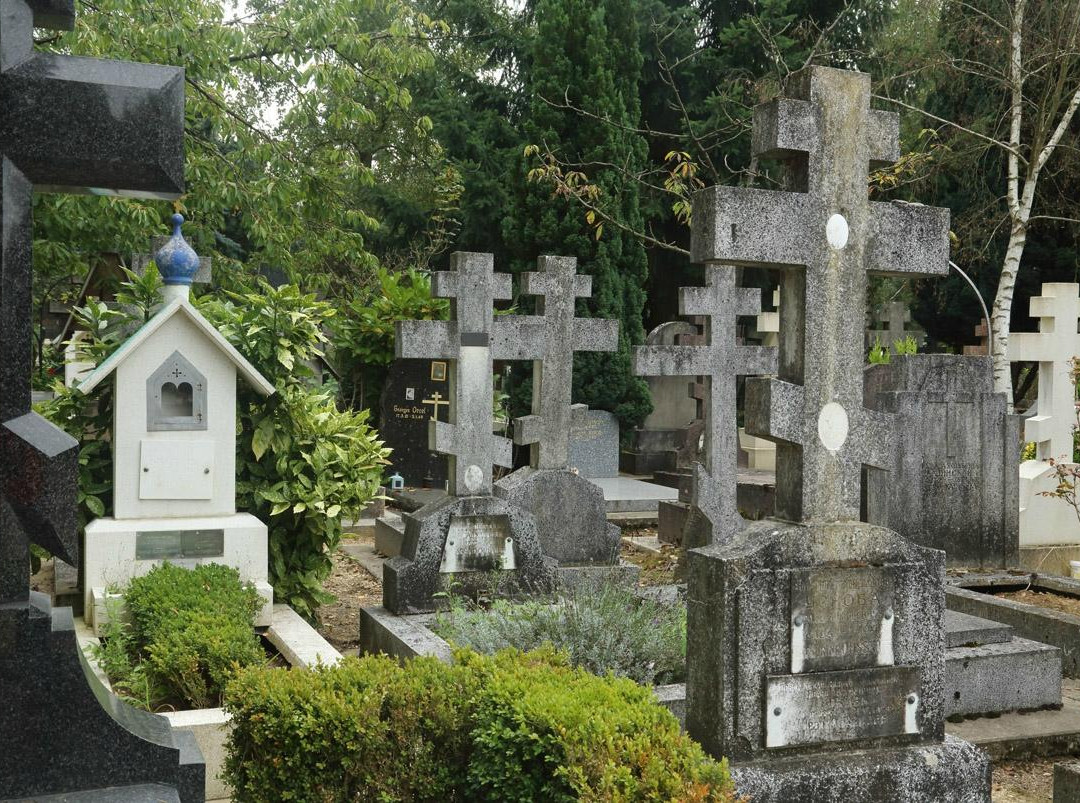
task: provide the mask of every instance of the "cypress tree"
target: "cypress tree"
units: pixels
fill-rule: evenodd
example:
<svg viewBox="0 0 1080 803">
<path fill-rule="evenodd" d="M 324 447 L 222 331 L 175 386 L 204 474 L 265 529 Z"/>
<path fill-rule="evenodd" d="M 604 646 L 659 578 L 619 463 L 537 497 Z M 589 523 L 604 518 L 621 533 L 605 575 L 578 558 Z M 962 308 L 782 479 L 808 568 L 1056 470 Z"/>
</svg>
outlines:
<svg viewBox="0 0 1080 803">
<path fill-rule="evenodd" d="M 555 153 L 566 163 L 583 165 L 589 182 L 599 189 L 599 205 L 631 231 L 643 231 L 638 185 L 633 178 L 646 162 L 648 143 L 633 130 L 641 123 L 638 84 L 642 61 L 633 0 L 538 0 L 534 8 L 537 35 L 523 74 L 527 104 L 521 127 L 525 141 Z M 515 255 L 513 270 L 530 270 L 539 254 L 577 256 L 579 272 L 593 276 L 592 299 L 579 302 L 578 315 L 620 320 L 620 345 L 615 354 L 577 353 L 574 359 L 574 401 L 614 412 L 624 431 L 640 424 L 652 409 L 646 383 L 631 372 L 631 346 L 644 340 L 643 314 L 648 266 L 644 245 L 629 233 L 609 223 L 599 231 L 586 220 L 586 211 L 577 200 L 554 194 L 550 183 L 531 181 L 527 175 L 535 160 L 522 156 L 516 172 L 509 212 L 503 223 L 504 239 Z M 567 103 L 586 114 L 553 105 Z"/>
</svg>

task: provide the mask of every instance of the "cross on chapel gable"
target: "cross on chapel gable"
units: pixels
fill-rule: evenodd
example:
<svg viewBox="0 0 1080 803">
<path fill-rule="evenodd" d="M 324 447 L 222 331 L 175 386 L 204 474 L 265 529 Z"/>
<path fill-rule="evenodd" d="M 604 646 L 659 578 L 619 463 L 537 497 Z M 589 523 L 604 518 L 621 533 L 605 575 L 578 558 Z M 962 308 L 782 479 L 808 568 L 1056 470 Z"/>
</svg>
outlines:
<svg viewBox="0 0 1080 803">
<path fill-rule="evenodd" d="M 522 294 L 536 296 L 537 318 L 543 322 L 544 342 L 538 352 L 542 357 L 533 361 L 532 414 L 514 421 L 514 441 L 519 444 L 531 444 L 531 466 L 540 469 L 562 469 L 568 467 L 570 434 L 572 426 L 583 422 L 587 406 L 572 404 L 573 356 L 574 351 L 615 351 L 618 347 L 618 321 L 575 317 L 575 299 L 591 297 L 592 277 L 576 273 L 577 259 L 569 257 L 543 256 L 538 259 L 538 271 L 522 274 Z"/>
<path fill-rule="evenodd" d="M 1073 430 L 1076 425 L 1076 395 L 1072 361 L 1080 355 L 1080 335 L 1076 324 L 1080 315 L 1080 285 L 1073 283 L 1047 283 L 1042 285 L 1042 295 L 1030 299 L 1030 316 L 1040 320 L 1040 332 L 1009 333 L 1009 359 L 1014 362 L 1039 362 L 1037 414 L 1024 422 L 1024 439 L 1035 442 L 1037 459 L 1073 460 Z"/>
<path fill-rule="evenodd" d="M 0 268 L 0 603 L 26 603 L 29 595 L 29 543 L 38 543 L 72 564 L 77 562 L 75 499 L 77 442 L 30 411 L 30 377 L 31 373 L 32 191 L 118 192 L 173 199 L 183 190 L 183 73 L 182 69 L 37 53 L 33 49 L 33 27 L 72 28 L 75 20 L 72 0 L 0 0 L 0 222 L 3 232 Z"/>
<path fill-rule="evenodd" d="M 868 177 L 870 166 L 899 158 L 897 115 L 869 109 L 870 79 L 864 74 L 813 66 L 790 77 L 786 96 L 754 109 L 753 153 L 764 158 L 783 158 L 791 163 L 794 192 L 730 187 L 712 187 L 696 195 L 691 251 L 693 260 L 783 269 L 778 378 L 747 380 L 746 431 L 777 441 L 777 516 L 796 521 L 841 521 L 859 518 L 862 465 L 885 468 L 892 439 L 889 418 L 862 407 L 863 329 L 868 272 L 907 275 L 944 275 L 948 268 L 948 210 L 910 204 L 869 202 Z"/>
<path fill-rule="evenodd" d="M 776 369 L 777 356 L 774 348 L 740 345 L 736 341 L 737 317 L 759 315 L 761 308 L 761 291 L 756 288 L 736 288 L 734 272 L 719 266 L 708 266 L 705 287 L 680 287 L 680 315 L 701 317 L 704 322 L 704 343 L 693 345 L 659 345 L 636 347 L 634 353 L 634 373 L 646 376 L 701 376 L 708 389 L 703 393 L 705 446 L 704 464 L 695 463 L 691 501 L 712 525 L 712 542 L 724 542 L 734 536 L 743 525 L 736 503 L 737 442 L 736 411 L 736 385 L 738 375 L 772 374 Z"/>
</svg>

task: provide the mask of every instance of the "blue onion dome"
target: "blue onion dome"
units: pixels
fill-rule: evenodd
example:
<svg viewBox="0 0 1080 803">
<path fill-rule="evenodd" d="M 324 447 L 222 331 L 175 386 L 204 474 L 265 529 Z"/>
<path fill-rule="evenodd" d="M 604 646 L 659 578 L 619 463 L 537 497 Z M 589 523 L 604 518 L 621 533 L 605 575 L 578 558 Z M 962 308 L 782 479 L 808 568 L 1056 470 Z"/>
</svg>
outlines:
<svg viewBox="0 0 1080 803">
<path fill-rule="evenodd" d="M 200 267 L 200 258 L 184 238 L 181 229 L 185 218 L 179 213 L 172 215 L 173 234 L 155 254 L 154 259 L 164 284 L 190 286 Z"/>
</svg>

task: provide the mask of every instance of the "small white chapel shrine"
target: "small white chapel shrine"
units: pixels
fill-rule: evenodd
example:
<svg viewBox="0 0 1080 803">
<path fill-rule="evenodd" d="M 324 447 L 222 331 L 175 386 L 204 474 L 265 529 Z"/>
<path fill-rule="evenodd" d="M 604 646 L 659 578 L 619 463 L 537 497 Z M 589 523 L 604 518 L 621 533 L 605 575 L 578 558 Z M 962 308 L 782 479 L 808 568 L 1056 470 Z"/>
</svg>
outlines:
<svg viewBox="0 0 1080 803">
<path fill-rule="evenodd" d="M 162 308 L 77 386 L 85 394 L 115 376 L 113 441 L 114 483 L 114 516 L 96 519 L 86 526 L 84 598 L 86 620 L 98 631 L 106 618 L 105 597 L 163 562 L 192 567 L 204 563 L 218 563 L 238 569 L 242 581 L 253 583 L 265 603 L 255 624 L 270 625 L 274 592 L 267 581 L 268 555 L 266 524 L 250 514 L 235 512 L 236 382 L 238 374 L 264 396 L 274 394 L 274 387 L 189 303 L 189 290 L 200 260 L 180 232 L 183 216 L 173 215 L 174 234 L 154 257 L 164 283 Z"/>
</svg>

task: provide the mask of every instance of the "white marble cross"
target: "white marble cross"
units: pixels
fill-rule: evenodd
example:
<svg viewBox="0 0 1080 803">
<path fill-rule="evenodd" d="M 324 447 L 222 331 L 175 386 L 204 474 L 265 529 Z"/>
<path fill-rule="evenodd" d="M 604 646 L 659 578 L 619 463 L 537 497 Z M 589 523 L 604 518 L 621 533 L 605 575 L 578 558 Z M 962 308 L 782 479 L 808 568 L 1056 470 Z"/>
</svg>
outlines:
<svg viewBox="0 0 1080 803">
<path fill-rule="evenodd" d="M 863 407 L 864 325 L 868 271 L 906 276 L 947 274 L 949 210 L 910 204 L 869 202 L 868 177 L 870 166 L 899 159 L 898 115 L 870 109 L 870 77 L 865 74 L 813 66 L 788 78 L 787 96 L 755 108 L 752 149 L 757 156 L 788 160 L 794 192 L 714 186 L 696 196 L 691 249 L 692 260 L 783 269 L 778 379 L 747 379 L 746 428 L 749 433 L 777 441 L 777 516 L 791 521 L 826 522 L 859 520 L 862 466 L 889 467 L 893 439 L 889 417 Z"/>
<path fill-rule="evenodd" d="M 1073 429 L 1076 424 L 1076 399 L 1072 360 L 1080 355 L 1080 337 L 1077 326 L 1080 315 L 1080 285 L 1073 283 L 1047 283 L 1042 285 L 1042 295 L 1030 299 L 1030 316 L 1040 320 L 1040 331 L 1036 333 L 1009 333 L 1009 359 L 1013 362 L 1039 362 L 1037 414 L 1025 421 L 1025 440 L 1037 442 L 1037 460 L 1063 459 L 1071 463 L 1073 452 Z"/>
</svg>

